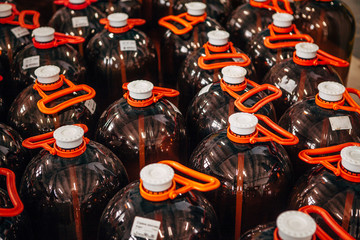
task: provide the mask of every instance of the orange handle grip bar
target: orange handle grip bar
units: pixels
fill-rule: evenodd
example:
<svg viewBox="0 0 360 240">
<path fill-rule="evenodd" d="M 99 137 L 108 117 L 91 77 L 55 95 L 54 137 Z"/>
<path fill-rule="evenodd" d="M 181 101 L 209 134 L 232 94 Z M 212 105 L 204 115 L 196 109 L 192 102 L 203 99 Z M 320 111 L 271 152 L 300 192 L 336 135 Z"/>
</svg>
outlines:
<svg viewBox="0 0 360 240">
<path fill-rule="evenodd" d="M 158 162 L 160 163 L 168 165 L 176 170 L 189 176 L 196 179 L 206 183 L 202 183 L 191 180 L 177 174 L 174 175 L 173 184 L 172 188 L 166 192 L 160 193 L 150 193 L 143 189 L 142 184 L 140 184 L 140 192 L 143 197 L 148 200 L 153 201 L 163 201 L 167 199 L 172 199 L 176 198 L 180 194 L 182 194 L 192 190 L 202 191 L 203 192 L 210 191 L 216 189 L 220 186 L 220 181 L 216 178 L 196 171 L 186 167 L 178 162 L 167 160 Z M 176 189 L 176 182 L 183 186 L 177 189 Z"/>
<path fill-rule="evenodd" d="M 16 183 L 15 176 L 14 172 L 8 169 L 4 168 L 0 168 L 0 174 L 7 177 L 6 178 L 7 191 L 13 206 L 12 208 L 0 208 L 0 216 L 3 217 L 11 217 L 19 215 L 23 210 L 24 208 L 22 201 L 21 201 L 16 188 Z"/>
<path fill-rule="evenodd" d="M 322 148 L 314 149 L 310 149 L 302 150 L 298 155 L 300 159 L 309 164 L 321 164 L 325 167 L 331 171 L 337 176 L 339 176 L 349 181 L 354 182 L 360 182 L 360 174 L 351 173 L 342 168 L 341 163 L 341 158 L 340 154 L 330 155 L 328 156 L 312 157 L 318 155 L 322 155 L 340 152 L 343 148 L 350 146 L 359 146 L 360 148 L 360 143 L 350 142 L 334 146 Z M 332 163 L 337 162 L 336 168 Z"/>
<path fill-rule="evenodd" d="M 299 211 L 303 212 L 309 215 L 312 214 L 316 214 L 320 216 L 321 216 L 324 221 L 334 232 L 340 239 L 345 240 L 356 240 L 352 236 L 343 229 L 331 216 L 327 211 L 320 207 L 312 205 L 308 206 L 305 206 L 299 209 Z M 317 225 L 316 231 L 316 235 L 319 239 L 324 240 L 332 240 L 332 239 L 322 228 Z"/>
<path fill-rule="evenodd" d="M 201 22 L 204 22 L 207 16 L 207 14 L 206 13 L 201 16 L 194 17 L 186 13 L 183 13 L 176 16 L 172 15 L 166 16 L 160 19 L 158 22 L 159 25 L 169 29 L 170 30 L 175 34 L 177 35 L 181 35 L 185 34 L 189 32 L 193 29 L 193 26 Z M 185 27 L 181 29 L 180 29 L 174 25 L 169 22 L 170 21 L 176 22 L 180 24 Z"/>
<path fill-rule="evenodd" d="M 37 102 L 37 105 L 40 111 L 45 114 L 54 114 L 59 112 L 71 106 L 84 101 L 94 98 L 96 93 L 94 89 L 84 84 L 78 85 L 73 84 L 72 82 L 68 80 L 62 75 L 59 77 L 62 77 L 65 82 L 67 83 L 69 87 L 49 95 L 46 95 L 45 93 L 38 84 L 34 84 L 34 89 L 37 90 L 42 99 Z M 71 94 L 78 91 L 85 91 L 88 93 L 63 102 L 55 106 L 50 108 L 46 107 L 46 104 L 57 99 L 70 94 Z"/>
<path fill-rule="evenodd" d="M 264 8 L 268 9 L 281 13 L 286 13 L 293 14 L 293 10 L 292 10 L 289 2 L 287 1 L 289 0 L 270 0 L 263 2 L 258 2 L 254 0 L 250 0 L 250 5 L 257 8 Z M 281 9 L 278 3 L 278 1 L 280 1 L 284 3 L 284 5 L 285 9 Z"/>
<path fill-rule="evenodd" d="M 295 34 L 293 35 L 283 35 L 269 36 L 265 37 L 264 42 L 264 44 L 267 48 L 272 49 L 279 49 L 284 48 L 295 47 L 295 45 L 301 42 L 313 42 L 313 40 L 309 35 L 305 34 Z"/>
<path fill-rule="evenodd" d="M 34 29 L 40 27 L 39 19 L 40 17 L 40 13 L 36 11 L 30 10 L 23 10 L 25 11 L 21 11 L 19 15 L 19 22 L 21 27 L 29 29 Z M 32 24 L 26 24 L 25 21 L 25 17 L 28 15 L 32 15 Z"/>
<path fill-rule="evenodd" d="M 299 58 L 296 54 L 296 52 L 294 52 L 293 59 L 294 62 L 299 65 L 306 66 L 311 66 L 326 65 L 330 65 L 338 67 L 347 67 L 349 66 L 349 62 L 346 62 L 348 61 L 336 57 L 324 51 L 318 49 L 316 58 L 308 60 L 303 59 Z"/>
<path fill-rule="evenodd" d="M 54 34 L 56 41 L 57 39 L 58 45 L 63 44 L 69 43 L 70 44 L 77 44 L 85 42 L 85 38 L 78 36 L 74 36 L 63 34 L 64 33 L 55 32 Z"/>
</svg>

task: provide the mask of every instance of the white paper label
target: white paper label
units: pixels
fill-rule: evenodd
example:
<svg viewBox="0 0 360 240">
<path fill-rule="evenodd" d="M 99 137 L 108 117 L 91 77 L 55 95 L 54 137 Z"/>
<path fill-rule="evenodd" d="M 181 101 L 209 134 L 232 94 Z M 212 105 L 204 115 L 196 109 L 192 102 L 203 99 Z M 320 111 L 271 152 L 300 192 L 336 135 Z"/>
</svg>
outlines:
<svg viewBox="0 0 360 240">
<path fill-rule="evenodd" d="M 25 70 L 31 68 L 39 67 L 40 65 L 40 56 L 38 55 L 36 56 L 34 56 L 23 59 L 23 64 L 22 68 Z"/>
<path fill-rule="evenodd" d="M 144 238 L 150 240 L 156 240 L 158 235 L 158 233 L 161 223 L 162 222 L 137 216 L 134 220 L 131 231 L 132 236 Z"/>
<path fill-rule="evenodd" d="M 74 28 L 83 27 L 88 27 L 89 25 L 88 19 L 87 16 L 81 16 L 77 17 L 73 17 L 72 20 L 72 24 Z"/>
<path fill-rule="evenodd" d="M 17 27 L 13 28 L 12 27 L 11 31 L 15 36 L 16 38 L 20 38 L 24 36 L 28 35 L 31 33 L 28 31 L 29 30 L 20 26 Z"/>
<path fill-rule="evenodd" d="M 291 94 L 292 94 L 294 90 L 296 87 L 296 82 L 294 80 L 290 79 L 286 76 L 285 76 L 280 80 L 282 81 L 278 83 L 279 87 L 281 88 L 287 92 Z"/>
<path fill-rule="evenodd" d="M 136 41 L 134 40 L 121 40 L 120 43 L 120 47 L 121 51 L 137 51 Z"/>
<path fill-rule="evenodd" d="M 92 114 L 95 112 L 96 108 L 96 104 L 94 100 L 92 99 L 87 100 L 85 102 L 85 106 L 91 113 Z"/>
<path fill-rule="evenodd" d="M 198 94 L 198 96 L 200 96 L 205 93 L 207 93 L 213 84 L 209 84 L 207 85 L 200 90 Z"/>
<path fill-rule="evenodd" d="M 348 130 L 352 129 L 352 127 L 350 119 L 348 116 L 340 116 L 338 117 L 330 117 L 329 120 L 331 125 L 332 131 L 343 130 Z"/>
</svg>

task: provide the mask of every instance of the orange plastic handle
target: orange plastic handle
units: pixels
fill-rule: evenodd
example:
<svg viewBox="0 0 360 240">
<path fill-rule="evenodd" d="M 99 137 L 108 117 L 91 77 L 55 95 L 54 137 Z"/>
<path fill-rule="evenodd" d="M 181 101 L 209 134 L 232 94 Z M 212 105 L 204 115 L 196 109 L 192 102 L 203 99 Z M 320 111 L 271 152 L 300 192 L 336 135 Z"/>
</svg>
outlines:
<svg viewBox="0 0 360 240">
<path fill-rule="evenodd" d="M 294 52 L 293 59 L 294 62 L 299 65 L 306 66 L 328 65 L 330 65 L 338 67 L 347 67 L 349 66 L 349 62 L 346 62 L 348 61 L 336 57 L 324 51 L 318 49 L 316 58 L 308 60 L 309 59 L 303 59 L 299 58 L 296 54 L 296 52 Z"/>
<path fill-rule="evenodd" d="M 7 177 L 6 178 L 7 192 L 10 198 L 11 202 L 13 206 L 12 208 L 0 208 L 0 216 L 3 217 L 11 217 L 19 215 L 23 211 L 24 207 L 22 201 L 21 201 L 16 188 L 16 184 L 15 173 L 12 171 L 8 169 L 4 168 L 0 168 L 0 174 Z"/>
<path fill-rule="evenodd" d="M 282 95 L 282 91 L 278 88 L 272 85 L 268 84 L 264 84 L 260 85 L 257 84 L 252 86 L 254 86 L 254 88 L 238 97 L 234 104 L 240 111 L 248 113 L 254 113 L 258 111 L 261 108 L 272 101 L 281 97 Z M 264 98 L 263 98 L 251 107 L 247 107 L 242 103 L 247 100 L 252 96 L 260 92 L 266 90 L 274 92 Z M 247 81 L 251 84 L 255 83 L 251 81 Z"/>
<path fill-rule="evenodd" d="M 349 181 L 354 182 L 360 182 L 360 174 L 352 173 L 342 168 L 341 163 L 341 157 L 339 153 L 344 147 L 353 146 L 359 146 L 360 148 L 360 143 L 350 142 L 334 146 L 322 148 L 314 149 L 306 149 L 301 151 L 298 155 L 300 159 L 309 164 L 321 164 L 325 167 L 333 172 L 337 176 L 339 176 Z M 324 155 L 327 154 L 332 154 L 332 155 L 317 157 L 312 157 L 318 155 Z M 337 162 L 336 168 L 332 163 Z M 332 153 L 338 153 L 337 155 Z"/>
<path fill-rule="evenodd" d="M 61 33 L 55 32 L 54 36 L 54 40 L 50 42 L 45 43 L 41 43 L 36 41 L 35 38 L 32 39 L 34 46 L 35 47 L 39 49 L 47 49 L 55 47 L 69 43 L 70 44 L 79 44 L 84 42 L 85 40 L 85 38 L 78 36 L 74 36 L 66 35 Z"/>
<path fill-rule="evenodd" d="M 34 29 L 40 27 L 39 19 L 40 17 L 40 13 L 36 11 L 30 10 L 23 10 L 25 11 L 21 11 L 19 15 L 19 23 L 21 27 L 29 29 Z M 32 15 L 32 24 L 26 24 L 25 21 L 25 17 L 28 15 Z"/>
<path fill-rule="evenodd" d="M 257 8 L 264 8 L 268 9 L 281 13 L 286 13 L 293 14 L 293 10 L 292 10 L 289 2 L 287 1 L 289 0 L 268 0 L 263 2 L 259 2 L 254 0 L 250 0 L 250 5 Z M 281 9 L 278 3 L 278 1 L 280 1 L 284 3 L 284 5 L 285 9 Z"/>
<path fill-rule="evenodd" d="M 206 20 L 207 15 L 206 13 L 201 16 L 191 16 L 187 13 L 183 13 L 176 16 L 172 15 L 166 16 L 160 19 L 158 22 L 159 25 L 169 29 L 170 30 L 175 34 L 177 35 L 181 35 L 185 34 L 189 32 L 193 29 L 193 26 L 197 24 Z M 185 27 L 184 28 L 180 29 L 174 25 L 169 22 L 170 21 L 176 22 L 180 24 Z"/>
<path fill-rule="evenodd" d="M 83 137 L 84 140 L 82 145 L 81 145 L 76 149 L 72 151 L 69 151 L 63 150 L 57 147 L 55 143 L 56 142 L 53 136 L 54 131 L 25 139 L 22 143 L 23 146 L 29 149 L 43 148 L 43 149 L 47 150 L 50 154 L 55 155 L 66 158 L 70 158 L 78 156 L 82 154 L 86 149 L 86 144 L 91 140 L 87 139 L 89 138 Z M 86 125 L 82 124 L 72 124 L 81 127 L 84 131 L 85 134 L 88 130 L 88 128 Z"/>
<path fill-rule="evenodd" d="M 166 192 L 160 193 L 154 193 L 148 192 L 144 189 L 142 185 L 142 180 L 140 186 L 140 192 L 142 197 L 150 201 L 158 202 L 159 201 L 163 201 L 168 199 L 172 199 L 176 198 L 179 194 L 183 194 L 191 190 L 195 190 L 203 192 L 210 191 L 216 189 L 220 186 L 220 181 L 216 178 L 196 171 L 186 167 L 178 162 L 167 160 L 158 162 L 160 163 L 168 165 L 176 170 L 193 178 L 193 179 L 197 179 L 206 183 L 202 183 L 191 180 L 177 174 L 174 175 L 173 184 L 172 188 Z M 176 183 L 180 184 L 183 186 L 177 189 L 176 188 Z"/>
<path fill-rule="evenodd" d="M 308 206 L 305 206 L 299 209 L 299 211 L 303 212 L 309 215 L 312 214 L 316 214 L 320 216 L 321 216 L 324 221 L 333 231 L 338 237 L 339 235 L 339 239 L 346 240 L 356 240 L 352 236 L 341 227 L 331 216 L 327 211 L 320 207 L 312 205 Z M 322 228 L 317 225 L 316 231 L 316 235 L 319 239 L 324 240 L 332 240 L 332 239 Z"/>
<path fill-rule="evenodd" d="M 85 2 L 81 4 L 74 4 L 70 3 L 70 0 L 55 0 L 54 3 L 54 4 L 59 5 L 64 5 L 64 6 L 74 10 L 79 10 L 83 9 L 87 7 L 92 3 L 98 1 L 96 0 L 85 0 Z"/>
<path fill-rule="evenodd" d="M 127 21 L 127 25 L 123 27 L 118 28 L 110 26 L 109 21 L 107 18 L 102 18 L 104 19 L 100 19 L 100 23 L 106 26 L 103 28 L 107 29 L 109 32 L 116 33 L 122 33 L 126 32 L 130 30 L 136 26 L 140 26 L 145 24 L 147 22 L 143 19 L 138 19 L 132 18 L 134 19 L 128 19 Z"/>
<path fill-rule="evenodd" d="M 45 114 L 54 114 L 59 112 L 71 106 L 84 101 L 94 98 L 96 93 L 94 89 L 84 84 L 78 85 L 73 84 L 72 82 L 66 79 L 64 75 L 60 75 L 60 78 L 67 83 L 69 87 L 56 92 L 46 96 L 45 92 L 41 89 L 41 85 L 36 83 L 33 88 L 37 90 L 42 99 L 37 102 L 37 105 L 40 111 Z M 55 106 L 50 108 L 45 106 L 50 102 L 60 98 L 66 95 L 72 94 L 73 92 L 77 92 L 80 91 L 85 91 L 88 93 L 63 102 Z"/>
<path fill-rule="evenodd" d="M 233 46 L 232 42 L 228 42 L 230 50 L 231 48 L 231 53 L 219 53 L 211 54 L 209 50 L 209 44 L 208 42 L 203 45 L 203 46 L 205 50 L 205 56 L 200 56 L 198 60 L 198 63 L 199 67 L 205 70 L 209 70 L 222 68 L 231 65 L 233 65 L 245 67 L 250 65 L 251 61 L 249 57 L 244 53 L 240 53 L 236 52 L 236 50 Z M 208 64 L 204 62 L 207 61 L 225 59 L 232 59 L 235 58 L 239 58 L 243 60 L 244 61 L 239 62 L 231 61 Z"/>
</svg>

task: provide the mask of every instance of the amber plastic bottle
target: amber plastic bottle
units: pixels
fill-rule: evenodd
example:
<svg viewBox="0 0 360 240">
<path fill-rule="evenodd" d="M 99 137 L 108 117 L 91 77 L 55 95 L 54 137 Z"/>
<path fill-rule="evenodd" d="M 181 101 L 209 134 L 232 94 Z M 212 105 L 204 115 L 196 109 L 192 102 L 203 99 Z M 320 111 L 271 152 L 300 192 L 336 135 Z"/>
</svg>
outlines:
<svg viewBox="0 0 360 240">
<path fill-rule="evenodd" d="M 355 34 L 355 19 L 349 7 L 342 0 L 309 0 L 311 1 L 306 1 L 296 9 L 296 13 L 295 15 L 296 19 L 295 23 L 303 33 L 306 33 L 313 37 L 316 44 L 323 50 L 339 58 L 344 59 L 349 62 L 351 57 Z M 344 68 L 336 68 L 346 85 L 349 67 Z"/>
<path fill-rule="evenodd" d="M 298 153 L 302 150 L 331 146 L 347 142 L 360 142 L 360 129 L 358 126 L 360 119 L 359 111 L 360 107 L 356 103 L 351 97 L 349 93 L 354 93 L 360 96 L 359 90 L 349 88 L 345 89 L 344 85 L 334 82 L 323 82 L 318 85 L 319 93 L 314 97 L 308 97 L 290 107 L 283 115 L 279 121 L 279 125 L 287 130 L 299 138 L 299 144 L 292 146 L 287 146 L 286 148 L 294 167 L 294 175 L 296 179 L 303 175 L 308 168 L 309 170 L 309 165 L 298 159 Z"/>
<path fill-rule="evenodd" d="M 99 231 L 98 240 L 120 239 L 125 240 L 160 239 L 174 240 L 181 239 L 214 240 L 219 240 L 218 226 L 215 212 L 210 203 L 197 191 L 210 191 L 218 188 L 220 184 L 217 179 L 195 171 L 185 167 L 177 162 L 171 161 L 160 161 L 162 162 L 148 165 L 141 170 L 140 175 L 140 181 L 135 181 L 116 194 L 110 202 L 103 213 L 99 227 Z M 184 177 L 186 175 L 206 183 L 195 182 Z M 183 176 L 174 173 L 174 169 L 178 170 Z"/>
<path fill-rule="evenodd" d="M 175 88 L 177 87 L 177 81 L 180 70 L 179 68 L 189 54 L 203 46 L 207 41 L 207 34 L 209 31 L 222 29 L 218 22 L 208 16 L 205 12 L 207 5 L 200 2 L 190 2 L 186 4 L 187 12 L 176 16 L 167 16 L 159 20 L 159 24 L 169 30 L 167 30 L 161 40 L 161 68 L 163 81 L 162 85 L 166 87 Z M 187 22 L 186 26 L 180 23 L 184 21 Z"/>
<path fill-rule="evenodd" d="M 63 34 L 55 32 L 53 28 L 47 27 L 39 27 L 32 32 L 34 36 L 31 44 L 29 44 L 24 48 L 15 56 L 11 70 L 11 81 L 8 81 L 7 88 L 13 99 L 26 87 L 34 83 L 36 76 L 34 73 L 37 67 L 48 65 L 55 65 L 61 68 L 61 74 L 75 82 L 81 82 L 84 80 L 85 70 L 85 64 L 79 53 L 72 47 L 68 44 L 76 44 L 84 41 L 84 38 L 78 37 L 66 36 Z"/>
<path fill-rule="evenodd" d="M 24 0 L 11 0 L 9 1 L 5 1 L 7 2 L 16 3 L 17 8 L 20 10 L 24 10 L 29 9 L 38 11 L 40 14 L 40 22 L 42 26 L 46 26 L 46 25 L 54 13 L 56 12 L 57 8 L 55 4 L 54 5 L 54 0 L 36 0 L 32 1 Z"/>
<path fill-rule="evenodd" d="M 281 98 L 275 100 L 274 104 L 278 118 L 291 106 L 297 102 L 307 97 L 315 96 L 318 92 L 317 87 L 321 82 L 328 81 L 337 82 L 342 84 L 342 80 L 338 74 L 333 68 L 332 66 L 347 66 L 348 62 L 336 58 L 322 51 L 318 51 L 319 47 L 315 44 L 309 43 L 300 43 L 296 45 L 296 51 L 291 58 L 283 61 L 275 65 L 264 78 L 264 83 L 272 84 L 281 89 L 283 94 Z"/>
<path fill-rule="evenodd" d="M 91 130 L 90 135 L 93 134 L 98 114 L 96 110 L 96 104 L 93 99 L 95 95 L 95 90 L 85 84 L 79 85 L 75 85 L 63 75 L 59 75 L 60 67 L 49 65 L 38 68 L 35 72 L 37 78 L 36 82 L 28 87 L 20 93 L 11 106 L 8 115 L 8 123 L 19 132 L 21 136 L 25 138 L 49 132 L 54 130 L 62 125 L 79 123 L 88 124 Z"/>
<path fill-rule="evenodd" d="M 292 180 L 292 174 L 291 163 L 285 150 L 281 144 L 297 144 L 298 138 L 280 128 L 267 117 L 260 115 L 254 115 L 247 113 L 235 113 L 229 117 L 229 128 L 210 135 L 200 143 L 191 156 L 189 166 L 198 171 L 218 178 L 221 183 L 221 187 L 215 191 L 207 193 L 207 197 L 217 213 L 221 229 L 222 240 L 238 239 L 242 233 L 260 224 L 264 224 L 275 219 L 277 215 L 285 209 Z M 258 118 L 267 124 L 269 129 L 277 130 L 281 136 L 276 136 L 264 127 L 258 124 Z"/>
<path fill-rule="evenodd" d="M 97 127 L 96 136 L 96 140 L 108 147 L 121 159 L 122 159 L 127 170 L 131 181 L 138 179 L 138 173 L 145 165 L 156 162 L 160 159 L 172 159 L 177 161 L 184 162 L 186 156 L 185 123 L 182 115 L 177 108 L 168 101 L 160 98 L 177 96 L 179 93 L 175 90 L 156 87 L 149 81 L 140 80 L 134 81 L 124 86 L 128 91 L 122 98 L 110 105 L 108 109 L 101 116 Z"/>
<path fill-rule="evenodd" d="M 180 92 L 179 101 L 179 108 L 181 112 L 185 114 L 187 109 L 196 93 L 208 84 L 220 81 L 222 77 L 220 72 L 223 67 L 231 65 L 235 65 L 245 67 L 247 71 L 247 77 L 256 81 L 256 76 L 254 68 L 248 56 L 239 49 L 233 46 L 232 42 L 228 42 L 229 34 L 225 31 L 220 30 L 218 31 L 211 31 L 207 34 L 208 38 L 208 42 L 203 45 L 203 47 L 198 49 L 189 55 L 188 55 L 181 68 L 178 81 L 178 88 Z"/>
<path fill-rule="evenodd" d="M 295 209 L 303 206 L 312 205 L 318 206 L 324 208 L 336 221 L 340 225 L 351 234 L 354 239 L 360 239 L 360 228 L 358 222 L 359 218 L 358 213 L 360 208 L 358 204 L 360 197 L 360 167 L 360 163 L 359 159 L 360 147 L 360 143 L 347 143 L 330 147 L 315 149 L 301 151 L 299 155 L 301 159 L 307 163 L 314 164 L 321 164 L 324 166 L 319 166 L 310 171 L 299 180 L 293 190 L 289 208 Z M 317 221 L 320 226 L 324 226 L 322 221 Z"/>
<path fill-rule="evenodd" d="M 243 111 L 244 112 L 261 114 L 267 116 L 276 122 L 276 118 L 274 106 L 269 102 L 273 99 L 266 98 L 267 94 L 263 92 L 256 93 L 259 89 L 267 90 L 270 88 L 275 91 L 276 98 L 281 96 L 281 91 L 271 86 L 261 86 L 248 79 L 245 78 L 246 72 L 244 68 L 237 66 L 227 66 L 221 70 L 223 78 L 218 82 L 205 86 L 194 98 L 187 112 L 186 119 L 188 134 L 187 140 L 190 141 L 190 152 L 208 135 L 227 128 L 228 124 L 228 117 L 235 112 Z M 242 101 L 240 110 L 236 105 L 237 99 L 241 96 L 251 91 L 251 92 L 255 92 Z"/>
<path fill-rule="evenodd" d="M 96 239 L 97 232 L 101 214 L 110 200 L 117 192 L 128 184 L 127 174 L 120 160 L 108 149 L 102 145 L 83 137 L 87 126 L 66 125 L 46 134 L 26 139 L 22 144 L 27 148 L 44 148 L 29 164 L 22 179 L 21 194 L 25 207 L 29 211 L 35 236 L 37 240 L 48 239 L 60 240 L 77 239 Z"/>
<path fill-rule="evenodd" d="M 90 41 L 86 49 L 86 54 L 88 82 L 97 92 L 97 99 L 100 104 L 100 109 L 102 113 L 109 105 L 122 96 L 122 87 L 123 83 L 139 79 L 146 79 L 158 85 L 158 74 L 157 57 L 156 52 L 152 43 L 148 36 L 141 31 L 133 28 L 134 26 L 143 24 L 145 20 L 137 19 L 128 19 L 128 15 L 123 13 L 115 13 L 108 16 L 107 20 L 103 20 L 105 24 L 105 30 L 93 37 Z"/>
<path fill-rule="evenodd" d="M 130 18 L 138 17 L 142 17 L 141 14 L 141 3 L 137 0 L 125 0 L 127 1 L 119 0 L 96 0 L 98 1 L 92 3 L 92 5 L 100 10 L 105 14 L 107 15 L 118 12 L 122 12 L 128 14 Z"/>
</svg>

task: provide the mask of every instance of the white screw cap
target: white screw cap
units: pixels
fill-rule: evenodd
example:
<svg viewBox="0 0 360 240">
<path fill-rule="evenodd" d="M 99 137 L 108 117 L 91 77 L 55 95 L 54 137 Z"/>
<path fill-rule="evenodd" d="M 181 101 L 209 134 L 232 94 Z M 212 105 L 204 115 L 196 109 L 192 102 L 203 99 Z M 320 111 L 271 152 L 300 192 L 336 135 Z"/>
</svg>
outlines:
<svg viewBox="0 0 360 240">
<path fill-rule="evenodd" d="M 342 149 L 340 152 L 341 160 L 342 158 L 341 162 L 344 168 L 351 172 L 358 173 L 360 173 L 360 147 L 356 146 L 350 146 Z"/>
<path fill-rule="evenodd" d="M 247 75 L 247 71 L 245 68 L 238 66 L 225 66 L 221 71 L 221 72 L 223 76 L 223 80 L 227 83 L 236 85 L 242 83 L 245 79 L 246 73 Z"/>
<path fill-rule="evenodd" d="M 83 141 L 84 131 L 81 127 L 73 125 L 66 125 L 56 129 L 53 134 L 53 136 L 56 141 L 56 145 L 61 148 L 66 149 L 72 149 L 77 147 L 81 145 Z"/>
<path fill-rule="evenodd" d="M 207 33 L 209 43 L 212 45 L 217 46 L 222 46 L 227 44 L 229 39 L 230 35 L 228 32 L 221 30 L 214 30 Z"/>
<path fill-rule="evenodd" d="M 174 177 L 174 170 L 169 166 L 165 164 L 157 163 L 153 164 L 150 164 L 144 167 L 140 172 L 140 177 L 143 182 L 143 187 L 147 190 L 153 192 L 162 192 L 168 190 L 172 185 L 172 181 Z"/>
<path fill-rule="evenodd" d="M 150 98 L 152 95 L 153 85 L 150 81 L 144 80 L 137 80 L 130 82 L 127 87 L 128 88 L 130 97 L 137 100 L 142 100 Z"/>
<path fill-rule="evenodd" d="M 311 240 L 313 235 L 315 234 L 316 228 L 316 224 L 314 220 L 308 215 L 302 212 L 296 211 L 285 211 L 278 216 L 276 223 L 279 233 L 280 238 L 284 240 Z"/>
<path fill-rule="evenodd" d="M 249 135 L 255 132 L 258 121 L 257 117 L 252 114 L 240 112 L 239 113 L 235 113 L 230 116 L 228 121 L 230 126 L 230 130 L 236 134 L 239 135 Z"/>
<path fill-rule="evenodd" d="M 58 81 L 59 78 L 60 68 L 56 66 L 52 65 L 47 65 L 45 66 L 39 67 L 35 70 L 35 74 L 39 83 L 44 84 L 50 84 L 55 82 Z"/>
<path fill-rule="evenodd" d="M 273 23 L 276 27 L 286 28 L 291 26 L 294 19 L 294 18 L 291 14 L 285 13 L 276 13 L 272 15 Z"/>
<path fill-rule="evenodd" d="M 200 16 L 204 14 L 205 12 L 206 6 L 207 5 L 201 2 L 188 2 L 190 3 L 186 3 L 185 5 L 187 9 L 187 13 L 192 16 Z"/>
<path fill-rule="evenodd" d="M 72 4 L 80 4 L 85 3 L 85 0 L 70 0 L 69 2 Z"/>
<path fill-rule="evenodd" d="M 112 13 L 114 14 L 110 14 L 107 18 L 109 21 L 109 25 L 112 27 L 123 27 L 127 25 L 128 15 L 124 13 Z"/>
<path fill-rule="evenodd" d="M 11 15 L 12 13 L 12 6 L 10 4 L 2 3 L 0 5 L 0 18 L 7 17 Z"/>
<path fill-rule="evenodd" d="M 343 97 L 343 93 L 344 93 L 346 89 L 345 88 L 342 84 L 335 82 L 329 81 L 325 81 L 327 82 L 323 82 L 318 85 L 319 95 L 320 99 L 325 100 L 323 101 L 333 102 L 340 101 Z"/>
<path fill-rule="evenodd" d="M 296 44 L 295 48 L 296 50 L 296 54 L 299 58 L 306 59 L 312 59 L 316 57 L 317 52 L 319 49 L 318 45 L 317 45 L 313 43 L 303 42 L 304 43 L 300 43 Z"/>
<path fill-rule="evenodd" d="M 55 39 L 54 38 L 55 29 L 50 27 L 40 27 L 34 30 L 33 29 L 33 34 L 35 38 L 36 42 L 49 42 Z"/>
</svg>

